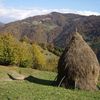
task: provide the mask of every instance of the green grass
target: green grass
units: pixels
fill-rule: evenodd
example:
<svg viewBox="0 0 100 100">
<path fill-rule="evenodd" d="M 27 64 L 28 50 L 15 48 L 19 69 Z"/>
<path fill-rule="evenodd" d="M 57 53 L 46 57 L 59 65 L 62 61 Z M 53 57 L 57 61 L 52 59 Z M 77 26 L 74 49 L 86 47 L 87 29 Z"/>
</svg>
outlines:
<svg viewBox="0 0 100 100">
<path fill-rule="evenodd" d="M 27 80 L 22 80 L 6 81 L 0 81 L 0 100 L 100 100 L 100 91 L 95 91 L 91 92 L 89 91 L 73 90 L 66 89 L 59 87 L 60 88 L 52 86 L 51 84 L 55 77 L 56 77 L 56 73 L 43 71 L 40 71 L 32 69 L 12 67 L 8 67 L 8 68 L 2 66 L 2 68 L 0 65 L 0 77 L 1 75 L 0 79 L 3 78 L 1 79 L 6 78 L 8 78 L 9 77 L 5 74 L 8 73 L 11 71 L 15 71 L 26 76 L 26 77 L 30 75 L 32 76 L 30 77 L 34 77 L 33 78 L 32 82 Z M 4 74 L 4 77 L 3 76 Z"/>
</svg>

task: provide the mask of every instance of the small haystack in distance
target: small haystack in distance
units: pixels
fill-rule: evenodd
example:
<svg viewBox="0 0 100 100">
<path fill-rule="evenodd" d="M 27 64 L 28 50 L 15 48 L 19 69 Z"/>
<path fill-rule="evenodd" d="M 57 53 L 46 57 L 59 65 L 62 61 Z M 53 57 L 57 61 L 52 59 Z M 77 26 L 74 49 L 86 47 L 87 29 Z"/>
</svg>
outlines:
<svg viewBox="0 0 100 100">
<path fill-rule="evenodd" d="M 65 49 L 65 50 L 60 58 L 58 65 L 58 73 L 57 80 L 58 86 L 62 86 L 66 88 L 72 88 L 72 89 L 76 88 L 84 90 L 95 90 L 98 88 L 96 87 L 97 83 L 99 74 L 99 64 L 96 56 L 92 50 L 88 45 L 83 39 L 81 35 L 80 35 L 76 32 L 73 36 L 69 44 Z"/>
</svg>

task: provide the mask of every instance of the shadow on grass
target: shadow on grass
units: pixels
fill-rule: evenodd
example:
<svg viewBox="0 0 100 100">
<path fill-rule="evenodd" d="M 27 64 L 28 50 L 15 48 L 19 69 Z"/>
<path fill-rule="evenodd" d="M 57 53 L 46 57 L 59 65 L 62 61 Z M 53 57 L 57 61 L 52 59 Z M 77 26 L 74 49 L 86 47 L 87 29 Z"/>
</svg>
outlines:
<svg viewBox="0 0 100 100">
<path fill-rule="evenodd" d="M 25 80 L 26 80 L 30 82 L 43 85 L 52 86 L 56 86 L 56 81 L 46 80 L 37 78 L 32 76 L 29 76 L 24 79 Z"/>
</svg>

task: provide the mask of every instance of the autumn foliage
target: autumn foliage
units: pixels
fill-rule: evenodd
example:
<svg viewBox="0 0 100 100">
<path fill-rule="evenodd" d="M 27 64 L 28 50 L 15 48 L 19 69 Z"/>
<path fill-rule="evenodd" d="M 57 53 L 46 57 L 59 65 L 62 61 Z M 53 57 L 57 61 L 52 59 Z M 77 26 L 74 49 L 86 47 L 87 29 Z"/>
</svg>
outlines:
<svg viewBox="0 0 100 100">
<path fill-rule="evenodd" d="M 55 61 L 54 61 L 52 57 L 52 61 L 53 60 L 51 63 L 51 59 L 48 59 L 45 57 L 49 55 L 46 54 L 42 52 L 46 52 L 37 44 L 35 43 L 31 44 L 28 42 L 24 41 L 20 41 L 16 39 L 13 35 L 9 34 L 4 34 L 6 35 L 0 35 L 0 65 L 4 65 L 8 66 L 11 65 L 15 65 L 21 67 L 29 67 L 41 70 L 51 70 L 51 71 L 55 69 L 54 67 L 54 69 L 51 67 L 55 65 Z"/>
</svg>

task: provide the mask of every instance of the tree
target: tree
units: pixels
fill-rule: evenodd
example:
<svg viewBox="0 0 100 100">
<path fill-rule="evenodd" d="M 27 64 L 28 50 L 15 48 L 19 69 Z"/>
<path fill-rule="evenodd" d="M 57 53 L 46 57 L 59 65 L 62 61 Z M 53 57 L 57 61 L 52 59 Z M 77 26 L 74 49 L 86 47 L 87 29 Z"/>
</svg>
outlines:
<svg viewBox="0 0 100 100">
<path fill-rule="evenodd" d="M 31 43 L 31 41 L 25 34 L 25 37 L 24 35 L 20 41 L 22 42 Z"/>
<path fill-rule="evenodd" d="M 8 34 L 0 36 L 0 64 L 7 65 L 18 63 L 15 61 L 17 60 L 15 56 L 16 56 L 14 52 L 17 50 L 18 51 L 17 49 L 18 45 L 19 42 L 10 34 Z"/>
<path fill-rule="evenodd" d="M 25 42 L 21 42 L 15 38 L 10 34 L 8 34 L 0 36 L 0 64 L 5 65 L 16 65 L 22 67 L 32 67 L 33 65 L 33 56 L 32 49 L 31 45 Z"/>
<path fill-rule="evenodd" d="M 19 60 L 20 58 L 19 66 L 24 67 L 32 67 L 33 65 L 33 56 L 32 49 L 31 45 L 25 42 L 22 42 L 20 45 Z"/>
<path fill-rule="evenodd" d="M 34 62 L 34 68 L 42 70 L 43 69 L 45 69 L 46 65 L 46 60 L 44 55 L 41 51 L 41 47 L 37 46 L 39 45 L 33 44 L 32 45 L 33 50 Z"/>
</svg>

